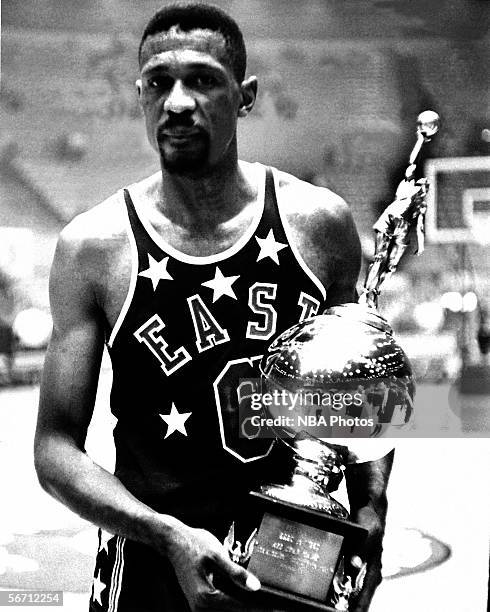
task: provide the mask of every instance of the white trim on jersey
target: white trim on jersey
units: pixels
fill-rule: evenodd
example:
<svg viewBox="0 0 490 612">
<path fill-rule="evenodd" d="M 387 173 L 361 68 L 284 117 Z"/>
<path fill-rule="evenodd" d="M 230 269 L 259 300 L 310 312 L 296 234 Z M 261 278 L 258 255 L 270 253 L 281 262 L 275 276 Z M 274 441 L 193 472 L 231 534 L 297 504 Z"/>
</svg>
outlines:
<svg viewBox="0 0 490 612">
<path fill-rule="evenodd" d="M 265 167 L 260 164 L 255 164 L 256 167 L 262 169 L 263 175 L 259 183 L 259 189 L 257 201 L 257 209 L 253 221 L 242 236 L 234 244 L 223 251 L 209 256 L 195 256 L 186 254 L 180 251 L 171 245 L 157 232 L 148 219 L 135 206 L 135 210 L 138 217 L 148 234 L 157 246 L 161 248 L 164 252 L 179 261 L 187 264 L 204 265 L 217 262 L 222 261 L 238 253 L 251 239 L 258 227 L 263 215 L 265 200 Z"/>
<path fill-rule="evenodd" d="M 114 341 L 119 330 L 123 323 L 132 302 L 136 286 L 138 271 L 138 252 L 135 238 L 132 230 L 128 211 L 125 204 L 126 217 L 127 225 L 126 229 L 130 245 L 131 253 L 131 275 L 128 289 L 122 308 L 118 316 L 107 344 L 109 348 L 113 345 Z"/>
<path fill-rule="evenodd" d="M 278 178 L 274 168 L 272 168 L 272 172 L 274 180 L 274 183 L 280 219 L 288 242 L 292 252 L 298 263 L 304 272 L 317 287 L 322 295 L 323 299 L 326 300 L 326 290 L 323 284 L 307 265 L 301 255 L 296 245 L 295 245 L 290 226 L 285 214 L 281 208 L 279 198 L 279 189 Z"/>
<path fill-rule="evenodd" d="M 122 583 L 122 577 L 124 566 L 124 546 L 126 539 L 120 536 L 117 536 L 116 549 L 116 556 L 111 579 L 111 586 L 109 596 L 108 612 L 117 612 Z"/>
</svg>

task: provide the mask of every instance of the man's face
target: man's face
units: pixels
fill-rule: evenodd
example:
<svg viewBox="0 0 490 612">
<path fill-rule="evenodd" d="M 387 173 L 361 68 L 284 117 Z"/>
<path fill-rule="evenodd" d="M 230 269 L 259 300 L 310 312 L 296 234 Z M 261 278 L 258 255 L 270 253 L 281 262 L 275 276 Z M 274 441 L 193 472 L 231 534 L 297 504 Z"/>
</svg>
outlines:
<svg viewBox="0 0 490 612">
<path fill-rule="evenodd" d="M 236 154 L 236 125 L 239 112 L 243 102 L 243 84 L 237 83 L 230 66 L 226 63 L 225 40 L 219 33 L 206 30 L 196 30 L 186 33 L 173 29 L 166 33 L 153 36 L 145 41 L 142 51 L 141 80 L 138 85 L 150 144 L 159 153 L 164 168 L 171 172 L 190 175 L 203 175 L 215 167 L 230 154 Z"/>
</svg>

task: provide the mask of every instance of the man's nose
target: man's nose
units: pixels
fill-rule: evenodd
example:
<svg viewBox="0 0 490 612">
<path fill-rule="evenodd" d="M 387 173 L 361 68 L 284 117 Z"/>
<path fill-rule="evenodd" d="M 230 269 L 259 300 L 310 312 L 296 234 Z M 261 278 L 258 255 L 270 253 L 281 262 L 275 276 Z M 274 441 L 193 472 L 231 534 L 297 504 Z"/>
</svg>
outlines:
<svg viewBox="0 0 490 612">
<path fill-rule="evenodd" d="M 176 80 L 164 104 L 164 111 L 169 112 L 180 113 L 194 110 L 195 106 L 195 101 L 192 95 L 190 95 L 180 80 Z"/>
</svg>

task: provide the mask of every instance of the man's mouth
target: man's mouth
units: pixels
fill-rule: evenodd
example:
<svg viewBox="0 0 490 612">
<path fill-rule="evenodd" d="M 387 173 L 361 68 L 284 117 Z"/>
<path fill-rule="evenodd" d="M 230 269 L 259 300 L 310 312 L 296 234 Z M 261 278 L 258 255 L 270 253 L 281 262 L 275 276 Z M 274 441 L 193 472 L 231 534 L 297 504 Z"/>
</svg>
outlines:
<svg viewBox="0 0 490 612">
<path fill-rule="evenodd" d="M 201 133 L 202 131 L 200 127 L 192 122 L 182 122 L 170 121 L 160 127 L 158 131 L 160 136 L 185 137 L 197 135 Z"/>
<path fill-rule="evenodd" d="M 174 142 L 185 142 L 196 139 L 202 137 L 202 131 L 198 129 L 194 128 L 179 128 L 175 127 L 161 130 L 159 134 L 159 140 L 166 140 Z"/>
<path fill-rule="evenodd" d="M 199 132 L 164 132 L 163 136 L 166 138 L 174 140 L 187 140 L 195 138 L 199 136 Z"/>
</svg>

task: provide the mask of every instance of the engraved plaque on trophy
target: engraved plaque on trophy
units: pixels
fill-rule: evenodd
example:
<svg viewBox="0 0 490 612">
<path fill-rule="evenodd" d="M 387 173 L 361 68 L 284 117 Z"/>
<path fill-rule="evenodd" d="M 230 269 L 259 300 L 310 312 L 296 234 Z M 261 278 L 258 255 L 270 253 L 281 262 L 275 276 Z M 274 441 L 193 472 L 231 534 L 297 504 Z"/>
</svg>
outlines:
<svg viewBox="0 0 490 612">
<path fill-rule="evenodd" d="M 294 508 L 283 502 L 277 502 L 270 512 L 265 511 L 258 531 L 255 545 L 247 568 L 261 580 L 262 586 L 261 592 L 270 604 L 286 610 L 322 610 L 326 612 L 332 612 L 336 609 L 326 603 L 341 557 L 363 541 L 366 531 L 354 523 L 337 519 L 325 520 L 328 515 L 304 509 L 300 512 L 290 512 Z M 258 494 L 253 494 L 267 509 L 269 500 Z"/>
<path fill-rule="evenodd" d="M 344 538 L 343 535 L 326 531 L 308 524 L 295 521 L 265 512 L 257 535 L 257 539 L 248 568 L 251 572 L 258 576 L 269 586 L 278 589 L 283 589 L 324 602 L 331 584 Z"/>
</svg>

